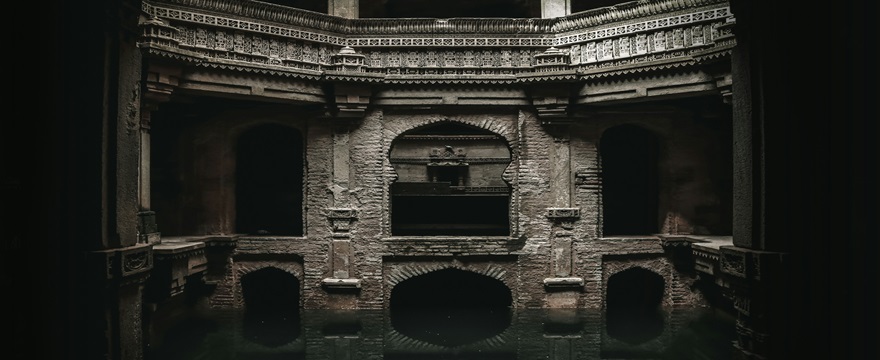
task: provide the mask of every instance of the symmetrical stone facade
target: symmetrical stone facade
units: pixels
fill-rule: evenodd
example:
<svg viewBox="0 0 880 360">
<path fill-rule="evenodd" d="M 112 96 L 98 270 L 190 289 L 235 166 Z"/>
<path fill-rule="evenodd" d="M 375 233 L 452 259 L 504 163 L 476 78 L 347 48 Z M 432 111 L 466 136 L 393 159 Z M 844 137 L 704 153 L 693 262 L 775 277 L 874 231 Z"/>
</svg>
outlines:
<svg viewBox="0 0 880 360">
<path fill-rule="evenodd" d="M 667 0 L 582 13 L 554 19 L 504 19 L 499 21 L 400 19 L 343 19 L 250 1 L 144 1 L 141 48 L 155 85 L 149 92 L 164 95 L 151 113 L 152 171 L 152 207 L 159 232 L 198 241 L 207 236 L 224 236 L 238 241 L 224 262 L 226 275 L 215 274 L 214 307 L 243 307 L 239 278 L 266 265 L 290 272 L 301 282 L 303 308 L 387 308 L 392 288 L 399 282 L 434 269 L 455 268 L 498 279 L 512 290 L 514 308 L 602 307 L 608 277 L 633 265 L 658 273 L 666 282 L 665 306 L 702 304 L 700 294 L 687 291 L 694 275 L 674 270 L 656 234 L 730 234 L 729 166 L 730 109 L 723 103 L 731 81 L 724 64 L 734 42 L 726 25 L 734 20 L 725 1 L 684 2 Z M 393 184 L 415 181 L 426 171 L 413 150 L 394 150 L 394 144 L 419 144 L 410 133 L 443 124 L 470 127 L 495 137 L 506 159 L 493 182 L 474 182 L 486 192 L 486 184 L 507 188 L 509 232 L 500 236 L 460 235 L 407 236 L 393 233 Z M 302 234 L 242 234 L 235 221 L 242 210 L 237 190 L 243 181 L 235 163 L 242 160 L 238 141 L 245 132 L 269 124 L 282 125 L 302 138 L 302 160 L 289 165 L 302 167 L 302 220 Z M 656 203 L 655 232 L 612 237 L 603 236 L 603 179 L 601 141 L 606 130 L 626 123 L 646 130 L 656 138 L 656 189 L 648 203 Z"/>
</svg>

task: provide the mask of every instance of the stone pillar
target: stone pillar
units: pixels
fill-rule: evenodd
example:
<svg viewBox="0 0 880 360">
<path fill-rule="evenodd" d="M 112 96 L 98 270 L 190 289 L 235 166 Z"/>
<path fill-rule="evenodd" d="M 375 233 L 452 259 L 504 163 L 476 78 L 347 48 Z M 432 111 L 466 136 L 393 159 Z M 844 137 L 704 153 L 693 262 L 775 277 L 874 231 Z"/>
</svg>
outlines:
<svg viewBox="0 0 880 360">
<path fill-rule="evenodd" d="M 541 0 L 541 18 L 553 18 L 566 16 L 571 14 L 571 0 Z"/>
<path fill-rule="evenodd" d="M 791 184 L 774 184 L 770 182 L 777 168 L 787 168 L 767 147 L 768 143 L 781 140 L 773 132 L 781 120 L 792 115 L 775 106 L 778 100 L 768 101 L 770 94 L 777 94 L 788 85 L 776 89 L 768 69 L 778 63 L 777 58 L 783 54 L 778 45 L 766 39 L 766 34 L 759 31 L 776 26 L 777 18 L 767 9 L 753 5 L 747 1 L 731 1 L 731 8 L 737 19 L 718 29 L 722 36 L 736 36 L 737 45 L 731 56 L 733 123 L 733 246 L 721 246 L 720 251 L 720 271 L 730 286 L 737 318 L 736 329 L 738 337 L 735 344 L 741 359 L 785 358 L 793 337 L 790 333 L 801 329 L 789 329 L 790 322 L 785 319 L 790 305 L 790 292 L 782 289 L 797 289 L 798 284 L 791 281 L 788 267 L 796 258 L 792 257 L 786 241 L 798 233 L 774 234 L 772 228 L 781 229 L 785 222 L 777 219 L 799 212 L 786 202 L 771 203 L 770 188 L 789 192 Z"/>
<path fill-rule="evenodd" d="M 151 123 L 152 113 L 158 109 L 160 104 L 168 101 L 173 91 L 177 86 L 181 71 L 179 67 L 165 66 L 159 63 L 149 63 L 145 74 L 143 96 L 141 104 L 139 130 L 138 183 L 138 201 L 139 205 L 138 222 L 138 243 L 159 244 L 161 239 L 156 220 L 155 212 L 151 208 Z"/>
<path fill-rule="evenodd" d="M 582 278 L 574 276 L 573 271 L 574 258 L 573 245 L 575 224 L 580 217 L 580 209 L 572 206 L 573 180 L 570 134 L 571 118 L 565 116 L 567 108 L 567 97 L 563 94 L 547 93 L 542 102 L 536 105 L 542 125 L 553 137 L 550 152 L 551 163 L 550 178 L 551 194 L 554 206 L 547 209 L 547 219 L 552 222 L 550 238 L 551 250 L 551 263 L 550 276 L 543 281 L 546 289 L 551 292 L 548 299 L 548 307 L 577 307 L 578 292 L 582 290 L 584 283 Z M 544 92 L 536 92 L 537 96 Z M 555 100 L 547 101 L 548 97 Z"/>
<path fill-rule="evenodd" d="M 142 359 L 144 346 L 142 313 L 144 285 L 153 266 L 152 245 L 142 244 L 120 249 L 104 250 L 89 252 L 86 257 L 86 267 L 89 271 L 87 284 L 90 300 L 84 312 L 97 316 L 87 319 L 91 325 L 81 324 L 82 328 L 95 329 L 102 329 L 104 334 L 104 342 L 101 349 L 96 347 L 89 350 L 92 355 L 105 354 L 106 358 L 123 359 Z"/>
<path fill-rule="evenodd" d="M 350 233 L 351 227 L 357 219 L 357 210 L 353 205 L 349 194 L 351 179 L 350 164 L 351 154 L 350 131 L 359 120 L 363 118 L 370 96 L 370 90 L 365 87 L 353 85 L 338 84 L 335 88 L 335 105 L 333 121 L 333 159 L 332 170 L 333 174 L 330 186 L 332 194 L 332 208 L 328 209 L 328 220 L 331 226 L 330 263 L 331 277 L 323 280 L 322 285 L 329 291 L 356 291 L 360 289 L 360 279 L 353 277 L 352 259 L 354 255 Z"/>
<path fill-rule="evenodd" d="M 341 17 L 346 18 L 354 19 L 359 18 L 359 0 L 328 0 L 328 14 Z"/>
</svg>

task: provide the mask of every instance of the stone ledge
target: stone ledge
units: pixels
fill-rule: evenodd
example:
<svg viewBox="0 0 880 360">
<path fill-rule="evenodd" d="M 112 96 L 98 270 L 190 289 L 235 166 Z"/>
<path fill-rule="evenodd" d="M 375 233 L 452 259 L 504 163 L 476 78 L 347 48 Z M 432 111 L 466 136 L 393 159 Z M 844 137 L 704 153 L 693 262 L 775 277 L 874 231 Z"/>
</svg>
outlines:
<svg viewBox="0 0 880 360">
<path fill-rule="evenodd" d="M 555 278 L 545 278 L 543 281 L 545 288 L 552 289 L 579 289 L 583 288 L 584 284 L 584 279 L 580 277 L 559 277 Z"/>
<path fill-rule="evenodd" d="M 328 290 L 359 290 L 361 287 L 361 279 L 348 279 L 330 278 L 326 278 L 322 280 L 322 286 Z"/>
</svg>

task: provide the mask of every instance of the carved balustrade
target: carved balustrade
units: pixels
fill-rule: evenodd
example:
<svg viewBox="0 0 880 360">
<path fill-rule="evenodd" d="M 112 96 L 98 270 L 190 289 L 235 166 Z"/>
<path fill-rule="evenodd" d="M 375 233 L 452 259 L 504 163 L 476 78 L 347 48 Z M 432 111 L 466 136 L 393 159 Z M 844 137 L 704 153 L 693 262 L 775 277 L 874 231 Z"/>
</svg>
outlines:
<svg viewBox="0 0 880 360">
<path fill-rule="evenodd" d="M 171 58 L 201 66 L 267 74 L 319 79 L 330 71 L 334 80 L 381 82 L 434 82 L 453 81 L 507 83 L 554 79 L 552 72 L 565 72 L 581 78 L 586 78 L 693 64 L 726 55 L 735 44 L 729 25 L 735 21 L 726 0 L 664 0 L 632 2 L 551 19 L 467 18 L 437 19 L 348 19 L 271 4 L 238 0 L 158 0 L 142 2 L 144 13 L 142 47 L 151 54 Z M 343 59 L 357 62 L 345 67 Z"/>
</svg>

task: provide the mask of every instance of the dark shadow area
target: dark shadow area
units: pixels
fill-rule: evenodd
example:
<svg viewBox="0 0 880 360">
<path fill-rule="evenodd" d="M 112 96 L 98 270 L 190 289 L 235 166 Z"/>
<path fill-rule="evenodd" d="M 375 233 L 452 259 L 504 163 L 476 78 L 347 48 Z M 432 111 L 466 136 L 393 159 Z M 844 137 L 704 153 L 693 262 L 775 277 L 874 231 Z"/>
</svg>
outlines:
<svg viewBox="0 0 880 360">
<path fill-rule="evenodd" d="M 511 323 L 511 312 L 512 296 L 509 288 L 500 281 L 483 275 L 457 269 L 444 269 L 415 277 L 399 283 L 392 291 L 390 302 L 390 318 L 392 326 L 400 333 L 414 339 L 441 346 L 452 347 L 471 343 L 501 334 Z"/>
<path fill-rule="evenodd" d="M 420 0 L 360 0 L 360 18 L 442 18 L 465 17 L 510 18 L 540 18 L 541 14 L 540 0 L 483 0 L 479 1 L 459 0 L 444 1 Z"/>
<path fill-rule="evenodd" d="M 404 235 L 418 236 L 459 235 L 488 236 L 502 236 L 509 235 L 509 200 L 507 196 L 464 196 L 460 197 L 444 196 L 394 196 L 392 200 L 392 233 L 397 236 Z M 393 186 L 392 191 L 404 192 L 401 188 L 407 185 Z"/>
<path fill-rule="evenodd" d="M 728 360 L 737 358 L 737 352 L 733 345 L 732 339 L 736 339 L 736 318 L 729 313 L 712 309 L 707 309 L 693 320 L 688 323 L 685 328 L 678 331 L 675 337 L 662 354 L 662 359 L 674 360 L 701 359 Z"/>
<path fill-rule="evenodd" d="M 618 273 L 610 277 L 608 284 L 606 296 L 606 326 L 608 335 L 614 338 L 630 344 L 639 344 L 653 339 L 663 333 L 664 322 L 661 304 L 664 291 L 664 279 L 659 275 L 648 270 L 636 267 Z"/>
<path fill-rule="evenodd" d="M 622 3 L 629 2 L 624 0 L 571 0 L 571 12 L 572 14 L 583 11 L 592 10 L 604 7 L 607 7 Z"/>
<path fill-rule="evenodd" d="M 205 342 L 206 337 L 211 333 L 216 332 L 218 328 L 216 322 L 210 319 L 197 316 L 188 316 L 180 320 L 174 325 L 164 330 L 160 341 L 156 344 L 151 344 L 145 348 L 144 358 L 148 360 L 185 360 L 201 358 L 207 352 Z"/>
<path fill-rule="evenodd" d="M 269 353 L 241 352 L 236 354 L 238 359 L 257 360 L 304 360 L 309 359 L 304 352 L 291 352 Z"/>
<path fill-rule="evenodd" d="M 658 143 L 656 137 L 650 131 L 634 125 L 620 125 L 605 130 L 600 141 L 600 153 L 602 161 L 602 182 L 603 232 L 605 236 L 618 235 L 642 235 L 658 233 L 658 200 L 659 196 L 658 171 Z"/>
<path fill-rule="evenodd" d="M 261 2 L 270 3 L 283 6 L 307 10 L 327 14 L 328 12 L 328 0 L 258 0 Z"/>
<path fill-rule="evenodd" d="M 492 353 L 480 352 L 456 352 L 454 353 L 440 353 L 428 354 L 424 353 L 406 354 L 384 354 L 383 360 L 411 360 L 415 359 L 424 360 L 514 360 L 519 359 L 515 353 L 507 352 L 496 352 Z"/>
<path fill-rule="evenodd" d="M 303 171 L 304 165 L 302 136 L 297 130 L 282 125 L 268 124 L 256 127 L 243 133 L 238 142 L 236 168 L 236 232 L 250 234 L 299 236 L 303 234 Z"/>
<path fill-rule="evenodd" d="M 243 321 L 243 329 L 244 337 L 256 343 L 272 347 L 277 347 L 291 342 L 300 336 L 302 323 L 299 310 L 300 298 L 300 286 L 296 277 L 282 270 L 275 268 L 266 268 L 244 275 L 241 280 L 242 294 L 245 304 L 245 309 Z"/>
</svg>

